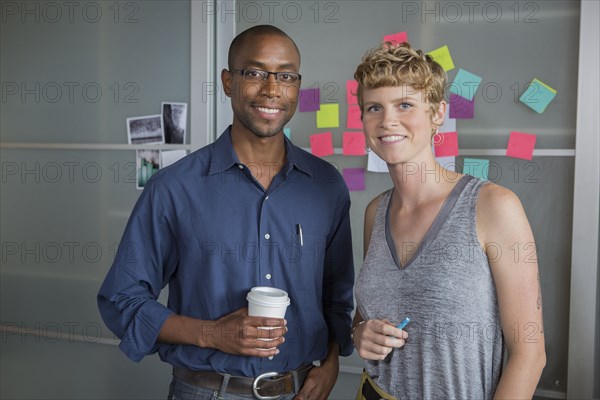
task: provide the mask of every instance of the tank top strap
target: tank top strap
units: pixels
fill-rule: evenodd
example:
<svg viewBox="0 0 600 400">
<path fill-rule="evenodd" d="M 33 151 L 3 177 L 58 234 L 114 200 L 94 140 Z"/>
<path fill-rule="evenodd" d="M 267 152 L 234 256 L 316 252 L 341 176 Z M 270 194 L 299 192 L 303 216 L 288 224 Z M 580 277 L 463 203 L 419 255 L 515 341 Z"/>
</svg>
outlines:
<svg viewBox="0 0 600 400">
<path fill-rule="evenodd" d="M 466 184 L 459 198 L 455 207 L 457 210 L 462 209 L 475 213 L 476 209 L 477 201 L 481 188 L 489 182 L 487 180 L 483 180 L 479 178 L 469 176 L 470 180 Z"/>
</svg>

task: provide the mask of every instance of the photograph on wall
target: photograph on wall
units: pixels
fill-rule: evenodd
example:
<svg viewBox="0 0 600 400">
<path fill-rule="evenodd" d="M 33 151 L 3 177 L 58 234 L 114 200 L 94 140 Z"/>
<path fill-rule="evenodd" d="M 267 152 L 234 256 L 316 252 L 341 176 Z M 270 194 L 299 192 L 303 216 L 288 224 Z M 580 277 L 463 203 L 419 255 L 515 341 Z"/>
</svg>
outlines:
<svg viewBox="0 0 600 400">
<path fill-rule="evenodd" d="M 162 115 L 158 114 L 159 115 L 153 115 L 127 118 L 127 123 L 128 143 L 136 145 L 143 144 L 160 144 L 164 143 L 164 136 L 162 119 Z"/>
<path fill-rule="evenodd" d="M 160 168 L 160 158 L 161 160 L 160 150 L 137 150 L 136 155 L 136 167 L 137 173 L 136 177 L 137 189 L 143 189 L 146 184 L 152 175 L 157 172 Z"/>
<path fill-rule="evenodd" d="M 186 137 L 187 115 L 187 103 L 166 102 L 162 102 L 162 111 L 164 130 L 164 135 L 165 143 L 176 144 L 184 144 Z"/>
</svg>

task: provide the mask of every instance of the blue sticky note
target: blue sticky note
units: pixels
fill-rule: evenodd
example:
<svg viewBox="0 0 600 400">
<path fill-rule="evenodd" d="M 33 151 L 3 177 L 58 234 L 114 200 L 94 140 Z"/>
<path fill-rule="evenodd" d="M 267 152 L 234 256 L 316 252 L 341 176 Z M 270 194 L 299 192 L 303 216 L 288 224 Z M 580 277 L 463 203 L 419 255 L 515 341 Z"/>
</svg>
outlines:
<svg viewBox="0 0 600 400">
<path fill-rule="evenodd" d="M 484 180 L 488 180 L 489 166 L 489 160 L 469 158 L 464 158 L 463 174 L 467 174 Z"/>
<path fill-rule="evenodd" d="M 291 139 L 291 128 L 286 127 L 284 128 L 283 129 L 284 135 L 289 139 Z"/>
<path fill-rule="evenodd" d="M 528 106 L 538 113 L 540 114 L 544 112 L 549 103 L 553 100 L 557 93 L 557 91 L 541 81 L 537 79 L 534 79 L 519 99 L 522 103 Z"/>
<path fill-rule="evenodd" d="M 463 69 L 459 69 L 455 78 L 453 82 L 450 87 L 450 92 L 462 97 L 470 101 L 472 101 L 475 94 L 482 80 L 482 78 L 467 71 Z"/>
</svg>

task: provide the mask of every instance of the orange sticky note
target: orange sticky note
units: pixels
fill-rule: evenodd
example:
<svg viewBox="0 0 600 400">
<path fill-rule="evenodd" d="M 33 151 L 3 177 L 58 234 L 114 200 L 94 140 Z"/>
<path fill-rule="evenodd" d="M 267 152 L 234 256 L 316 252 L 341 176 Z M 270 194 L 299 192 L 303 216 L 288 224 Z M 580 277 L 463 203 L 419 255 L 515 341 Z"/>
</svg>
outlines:
<svg viewBox="0 0 600 400">
<path fill-rule="evenodd" d="M 354 104 L 358 104 L 357 95 L 356 97 L 358 86 L 358 82 L 354 80 L 348 80 L 346 84 L 346 90 L 347 104 L 349 105 Z"/>
<path fill-rule="evenodd" d="M 311 152 L 316 156 L 321 157 L 331 155 L 335 152 L 333 151 L 332 136 L 332 132 L 324 132 L 326 133 L 314 134 L 310 136 L 310 140 Z"/>
<path fill-rule="evenodd" d="M 357 105 L 349 105 L 347 116 L 347 128 L 352 129 L 363 129 L 363 124 L 362 124 L 360 107 Z"/>
<path fill-rule="evenodd" d="M 443 132 L 435 135 L 433 140 L 435 152 L 435 156 L 438 157 L 456 156 L 459 154 L 458 147 L 458 137 L 457 132 Z"/>
<path fill-rule="evenodd" d="M 366 143 L 365 139 L 365 135 L 361 132 L 343 132 L 343 155 L 354 156 L 361 156 L 366 154 L 365 147 Z"/>
<path fill-rule="evenodd" d="M 511 132 L 509 138 L 506 156 L 511 157 L 529 160 L 532 160 L 533 152 L 535 145 L 536 139 L 536 135 L 532 134 L 517 132 Z"/>
<path fill-rule="evenodd" d="M 384 36 L 383 41 L 386 42 L 390 42 L 394 45 L 396 46 L 404 42 L 408 42 L 407 36 L 407 32 L 400 32 L 396 33 Z"/>
</svg>

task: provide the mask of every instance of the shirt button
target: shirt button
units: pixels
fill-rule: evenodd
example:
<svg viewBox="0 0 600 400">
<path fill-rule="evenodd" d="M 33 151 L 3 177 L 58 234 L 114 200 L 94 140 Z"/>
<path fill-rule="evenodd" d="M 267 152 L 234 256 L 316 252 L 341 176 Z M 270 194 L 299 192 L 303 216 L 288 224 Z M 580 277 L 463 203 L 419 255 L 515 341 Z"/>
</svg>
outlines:
<svg viewBox="0 0 600 400">
<path fill-rule="evenodd" d="M 268 194 L 265 198 L 265 200 L 268 200 L 269 198 Z"/>
<path fill-rule="evenodd" d="M 267 277 L 265 278 L 270 280 L 272 276 L 270 275 L 272 274 L 265 274 L 267 275 L 264 277 Z"/>
<path fill-rule="evenodd" d="M 245 169 L 244 168 L 244 166 L 240 164 L 239 163 L 238 168 L 241 170 Z"/>
<path fill-rule="evenodd" d="M 268 233 L 264 235 L 264 238 L 268 240 L 270 239 L 270 233 L 269 235 Z"/>
</svg>

